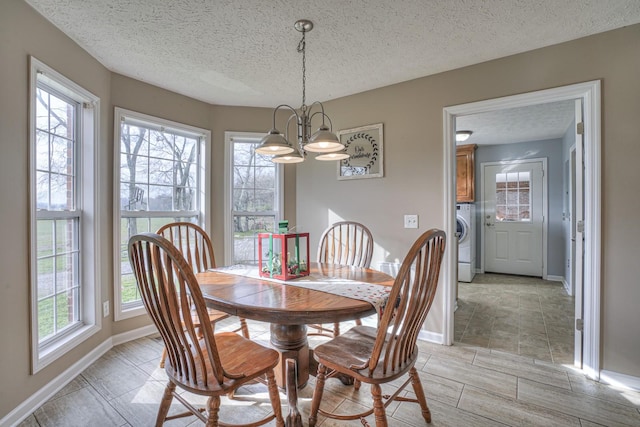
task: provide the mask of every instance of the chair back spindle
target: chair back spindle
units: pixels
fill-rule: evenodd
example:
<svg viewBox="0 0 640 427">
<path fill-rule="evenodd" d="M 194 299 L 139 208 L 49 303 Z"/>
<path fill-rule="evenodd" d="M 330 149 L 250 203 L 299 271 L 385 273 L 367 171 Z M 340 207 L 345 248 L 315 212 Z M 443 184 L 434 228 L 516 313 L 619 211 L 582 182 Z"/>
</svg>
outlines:
<svg viewBox="0 0 640 427">
<path fill-rule="evenodd" d="M 213 248 L 211 240 L 206 231 L 196 224 L 187 222 L 174 222 L 160 227 L 156 232 L 171 242 L 183 255 L 187 262 L 196 273 L 205 271 L 216 266 Z"/>
<path fill-rule="evenodd" d="M 351 221 L 341 221 L 333 224 L 327 229 L 324 232 L 320 239 L 318 248 L 317 261 L 323 263 L 330 263 L 344 265 L 348 265 L 365 268 L 369 268 L 373 252 L 373 238 L 369 229 L 365 226 L 359 223 Z"/>
</svg>

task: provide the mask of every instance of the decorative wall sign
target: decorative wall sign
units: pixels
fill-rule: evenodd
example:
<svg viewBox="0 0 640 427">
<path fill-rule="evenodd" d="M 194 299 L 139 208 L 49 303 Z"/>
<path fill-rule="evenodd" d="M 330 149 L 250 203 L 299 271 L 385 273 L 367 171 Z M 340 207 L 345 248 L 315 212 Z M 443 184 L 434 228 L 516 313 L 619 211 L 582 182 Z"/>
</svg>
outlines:
<svg viewBox="0 0 640 427">
<path fill-rule="evenodd" d="M 339 131 L 337 135 L 340 140 L 345 146 L 350 158 L 338 162 L 338 180 L 366 178 L 383 177 L 383 123 Z"/>
</svg>

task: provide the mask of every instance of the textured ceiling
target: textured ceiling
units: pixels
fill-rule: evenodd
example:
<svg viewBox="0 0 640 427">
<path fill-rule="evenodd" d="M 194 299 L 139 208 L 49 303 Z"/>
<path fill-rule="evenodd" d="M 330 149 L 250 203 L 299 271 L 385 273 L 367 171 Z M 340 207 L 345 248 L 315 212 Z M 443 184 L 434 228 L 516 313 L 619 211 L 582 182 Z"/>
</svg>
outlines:
<svg viewBox="0 0 640 427">
<path fill-rule="evenodd" d="M 307 101 L 323 101 L 550 45 L 640 22 L 640 0 L 275 0 L 25 0 L 34 8 L 112 71 L 214 104 L 270 107 L 282 103 L 301 105 L 301 55 L 295 51 L 301 35 L 292 26 L 297 19 L 306 18 L 314 21 L 315 27 L 307 36 Z"/>
<path fill-rule="evenodd" d="M 575 113 L 574 100 L 501 110 L 459 117 L 456 121 L 456 130 L 469 130 L 473 132 L 469 139 L 459 144 L 491 145 L 562 138 L 570 125 L 572 124 Z"/>
<path fill-rule="evenodd" d="M 112 71 L 213 104 L 271 107 L 284 102 L 298 108 L 301 104 L 301 55 L 295 51 L 301 36 L 292 26 L 297 19 L 311 19 L 316 27 L 307 35 L 307 103 L 328 100 L 566 41 L 640 22 L 640 0 L 269 0 L 25 0 L 34 8 Z M 574 106 L 569 102 L 460 117 L 457 123 L 457 129 L 471 129 L 474 133 L 467 143 L 488 144 L 560 138 L 571 122 Z"/>
</svg>

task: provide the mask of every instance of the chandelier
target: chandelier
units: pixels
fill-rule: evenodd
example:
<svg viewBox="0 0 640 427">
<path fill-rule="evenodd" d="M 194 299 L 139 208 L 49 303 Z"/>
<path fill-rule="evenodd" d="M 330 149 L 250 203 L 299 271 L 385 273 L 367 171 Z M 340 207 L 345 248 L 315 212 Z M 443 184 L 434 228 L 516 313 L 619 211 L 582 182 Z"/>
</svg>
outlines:
<svg viewBox="0 0 640 427">
<path fill-rule="evenodd" d="M 296 21 L 294 28 L 303 34 L 296 50 L 302 54 L 302 104 L 298 111 L 286 104 L 278 105 L 273 112 L 273 127 L 262 139 L 260 144 L 255 151 L 261 154 L 274 156 L 271 160 L 275 163 L 299 163 L 304 161 L 308 152 L 318 153 L 316 160 L 341 160 L 349 158 L 345 147 L 333 132 L 330 118 L 325 114 L 323 104 L 317 100 L 309 106 L 306 105 L 306 33 L 313 29 L 313 23 L 308 20 L 303 19 Z M 293 111 L 286 123 L 284 136 L 276 127 L 276 113 L 281 107 Z M 289 139 L 289 127 L 295 122 L 297 139 L 293 145 Z M 322 122 L 317 131 L 312 134 L 312 121 L 315 117 Z M 325 119 L 330 125 L 326 124 Z"/>
</svg>

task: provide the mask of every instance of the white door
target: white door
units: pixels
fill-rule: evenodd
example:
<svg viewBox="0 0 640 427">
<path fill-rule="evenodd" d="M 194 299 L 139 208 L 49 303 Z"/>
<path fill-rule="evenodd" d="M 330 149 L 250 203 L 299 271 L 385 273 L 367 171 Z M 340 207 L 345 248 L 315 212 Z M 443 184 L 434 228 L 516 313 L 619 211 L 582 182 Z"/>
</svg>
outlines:
<svg viewBox="0 0 640 427">
<path fill-rule="evenodd" d="M 543 273 L 543 160 L 484 165 L 484 211 L 485 245 L 485 271 L 491 272 L 542 277 Z"/>
<path fill-rule="evenodd" d="M 582 328 L 583 312 L 583 301 L 584 295 L 583 288 L 584 266 L 584 167 L 583 119 L 582 100 L 578 98 L 575 102 L 576 134 L 576 142 L 575 159 L 572 159 L 572 165 L 574 169 L 572 188 L 572 206 L 573 210 L 572 215 L 572 263 L 573 261 L 572 275 L 575 297 L 574 365 L 582 369 L 583 326 Z"/>
</svg>

